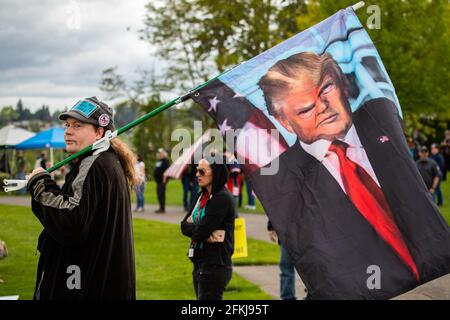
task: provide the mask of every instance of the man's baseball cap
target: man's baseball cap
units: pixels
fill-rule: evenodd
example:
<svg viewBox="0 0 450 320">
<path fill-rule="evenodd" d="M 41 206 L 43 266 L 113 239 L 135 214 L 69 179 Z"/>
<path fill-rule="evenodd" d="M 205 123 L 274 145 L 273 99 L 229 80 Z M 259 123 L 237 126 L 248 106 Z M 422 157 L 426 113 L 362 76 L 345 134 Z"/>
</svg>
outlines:
<svg viewBox="0 0 450 320">
<path fill-rule="evenodd" d="M 439 144 L 437 143 L 432 143 L 430 147 L 431 148 L 439 148 Z"/>
<path fill-rule="evenodd" d="M 419 152 L 428 152 L 428 148 L 426 146 L 422 146 L 419 148 Z"/>
<path fill-rule="evenodd" d="M 86 98 L 79 101 L 68 111 L 62 113 L 59 117 L 60 120 L 65 120 L 70 117 L 74 118 L 82 122 L 92 124 L 98 127 L 102 127 L 106 130 L 114 131 L 115 129 L 113 115 L 113 109 L 106 104 L 100 101 L 95 97 L 89 97 L 91 98 Z"/>
</svg>

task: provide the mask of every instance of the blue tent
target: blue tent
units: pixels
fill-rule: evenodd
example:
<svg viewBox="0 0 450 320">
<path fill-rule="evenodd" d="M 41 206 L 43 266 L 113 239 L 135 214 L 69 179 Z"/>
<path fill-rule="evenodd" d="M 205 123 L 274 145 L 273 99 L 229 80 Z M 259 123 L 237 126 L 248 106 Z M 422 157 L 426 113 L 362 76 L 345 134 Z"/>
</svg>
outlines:
<svg viewBox="0 0 450 320">
<path fill-rule="evenodd" d="M 34 136 L 20 143 L 15 146 L 16 149 L 36 149 L 51 148 L 62 149 L 66 147 L 64 140 L 64 129 L 59 127 L 54 127 L 47 130 L 38 133 Z"/>
<path fill-rule="evenodd" d="M 63 149 L 67 147 L 64 141 L 64 129 L 59 127 L 52 127 L 52 128 L 38 133 L 34 136 L 16 145 L 14 149 L 39 149 L 50 148 L 50 160 L 52 165 L 54 165 L 54 158 L 53 149 Z"/>
</svg>

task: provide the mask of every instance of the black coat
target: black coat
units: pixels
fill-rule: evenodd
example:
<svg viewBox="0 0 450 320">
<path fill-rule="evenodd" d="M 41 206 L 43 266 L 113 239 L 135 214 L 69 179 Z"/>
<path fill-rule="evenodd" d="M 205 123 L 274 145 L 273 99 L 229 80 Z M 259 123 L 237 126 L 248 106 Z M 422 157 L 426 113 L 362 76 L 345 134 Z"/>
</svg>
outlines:
<svg viewBox="0 0 450 320">
<path fill-rule="evenodd" d="M 64 185 L 61 190 L 46 172 L 34 176 L 27 185 L 32 196 L 32 210 L 45 228 L 39 238 L 38 249 L 41 253 L 39 261 L 34 299 L 135 299 L 135 271 L 131 207 L 128 187 L 124 172 L 114 151 L 110 149 L 98 155 L 88 154 L 80 157 L 67 175 Z M 79 267 L 81 289 L 73 288 L 75 281 L 70 276 L 77 274 L 72 270 L 73 266 Z M 70 290 L 67 282 L 72 284 Z"/>
<path fill-rule="evenodd" d="M 232 263 L 231 259 L 234 249 L 234 205 L 231 193 L 224 187 L 215 192 L 207 203 L 205 209 L 205 215 L 199 224 L 190 223 L 185 220 L 191 215 L 196 203 L 202 192 L 198 194 L 189 211 L 181 223 L 181 230 L 184 235 L 199 243 L 203 243 L 203 247 L 201 250 L 198 245 L 194 252 L 194 257 L 190 259 L 193 263 L 213 265 L 219 265 L 231 267 Z M 225 230 L 225 237 L 224 242 L 208 243 L 207 240 L 214 230 Z"/>
<path fill-rule="evenodd" d="M 312 298 L 321 299 L 389 299 L 418 285 L 411 273 L 394 252 L 380 237 L 358 211 L 333 177 L 319 161 L 304 151 L 298 141 L 279 157 L 279 171 L 277 175 L 267 176 L 255 174 L 251 177 L 253 186 L 265 209 L 281 241 L 287 249 Z M 434 204 L 409 153 L 395 105 L 389 99 L 375 99 L 367 102 L 353 113 L 353 122 L 399 228 L 416 264 L 423 283 L 450 272 L 450 236 L 449 227 Z M 381 289 L 367 289 L 367 281 L 370 275 L 366 269 L 371 265 L 379 266 L 381 271 Z"/>
<path fill-rule="evenodd" d="M 154 171 L 153 176 L 155 180 L 158 184 L 163 182 L 164 173 L 170 166 L 169 160 L 166 158 L 162 158 L 164 159 L 159 160 L 156 162 Z"/>
</svg>

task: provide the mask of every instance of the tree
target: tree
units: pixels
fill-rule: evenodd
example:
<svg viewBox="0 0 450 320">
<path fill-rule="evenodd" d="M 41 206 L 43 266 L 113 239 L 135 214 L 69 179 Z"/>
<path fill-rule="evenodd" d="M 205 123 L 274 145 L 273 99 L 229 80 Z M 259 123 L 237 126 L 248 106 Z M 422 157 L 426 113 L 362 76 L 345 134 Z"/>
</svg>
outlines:
<svg viewBox="0 0 450 320">
<path fill-rule="evenodd" d="M 47 105 L 42 105 L 41 109 L 40 109 L 35 112 L 35 116 L 34 118 L 43 122 L 50 122 L 52 121 L 52 117 L 49 110 L 49 106 Z"/>
<path fill-rule="evenodd" d="M 18 120 L 19 116 L 18 112 L 11 106 L 4 106 L 0 111 L 0 125 L 3 126 L 11 123 L 17 120 Z"/>
<path fill-rule="evenodd" d="M 141 71 L 139 80 L 129 85 L 121 75 L 117 73 L 117 66 L 103 71 L 100 89 L 108 94 L 108 99 L 123 99 L 114 105 L 115 115 L 115 122 L 116 128 L 122 127 L 141 116 L 164 104 L 163 100 L 160 93 L 165 91 L 168 87 L 163 83 L 156 83 L 156 77 L 153 71 Z M 158 147 L 170 148 L 170 136 L 177 118 L 173 116 L 174 112 L 169 109 L 163 113 L 152 118 L 143 123 L 124 134 L 127 139 L 131 140 L 135 149 L 143 158 L 149 171 L 154 166 L 156 151 Z"/>
<path fill-rule="evenodd" d="M 198 0 L 169 0 L 162 2 L 151 2 L 146 5 L 147 12 L 144 21 L 144 27 L 140 32 L 142 39 L 157 47 L 155 54 L 166 61 L 169 65 L 165 77 L 173 88 L 185 92 L 206 81 L 219 73 L 264 51 L 287 37 L 291 36 L 297 32 L 296 17 L 306 12 L 305 0 L 242 0 L 226 1 Z M 197 120 L 202 120 L 205 128 L 214 126 L 212 119 L 204 112 L 195 113 L 199 115 Z M 192 111 L 192 103 L 185 103 L 183 110 Z"/>
<path fill-rule="evenodd" d="M 200 0 L 169 0 L 164 2 L 150 3 L 146 6 L 147 11 L 144 22 L 145 26 L 141 31 L 141 38 L 158 47 L 156 54 L 170 63 L 167 76 L 173 80 L 177 80 L 184 89 L 191 88 L 207 80 L 219 72 L 223 72 L 227 68 L 244 61 L 266 50 L 286 37 L 293 35 L 297 32 L 296 17 L 306 12 L 305 0 L 246 0 L 222 1 Z"/>
<path fill-rule="evenodd" d="M 24 107 L 21 99 L 19 99 L 16 105 L 16 111 L 18 114 L 18 120 L 21 121 L 27 120 L 31 120 L 33 116 L 29 109 Z"/>
<path fill-rule="evenodd" d="M 22 119 L 23 113 L 23 104 L 21 99 L 19 99 L 16 106 L 16 110 L 19 115 L 19 120 L 24 120 Z"/>
<path fill-rule="evenodd" d="M 173 123 L 171 120 L 172 110 L 168 109 L 134 128 L 133 140 L 133 144 L 138 153 L 142 156 L 146 165 L 146 169 L 148 172 L 152 172 L 156 161 L 156 157 L 157 149 L 161 147 L 169 151 L 172 146 L 171 139 L 171 135 L 173 128 Z M 159 94 L 156 93 L 148 98 L 147 103 L 140 105 L 139 116 L 143 115 L 155 109 L 164 103 Z"/>
</svg>

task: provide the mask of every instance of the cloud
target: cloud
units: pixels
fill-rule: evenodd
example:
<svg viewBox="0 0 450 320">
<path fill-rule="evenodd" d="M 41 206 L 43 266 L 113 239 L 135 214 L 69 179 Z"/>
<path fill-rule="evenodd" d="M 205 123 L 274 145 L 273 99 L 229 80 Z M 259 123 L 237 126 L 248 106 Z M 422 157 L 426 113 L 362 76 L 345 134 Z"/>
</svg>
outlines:
<svg viewBox="0 0 450 320">
<path fill-rule="evenodd" d="M 75 1 L 33 0 L 25 1 L 3 0 L 0 11 L 0 106 L 15 104 L 20 97 L 26 106 L 34 110 L 44 103 L 49 105 L 52 110 L 64 108 L 63 102 L 70 106 L 79 98 L 92 95 L 103 96 L 98 88 L 102 70 L 114 66 L 119 66 L 119 71 L 129 82 L 137 79 L 136 68 L 145 69 L 162 64 L 151 57 L 152 47 L 138 38 L 137 30 L 143 27 L 146 0 L 121 1 L 117 0 Z"/>
</svg>

